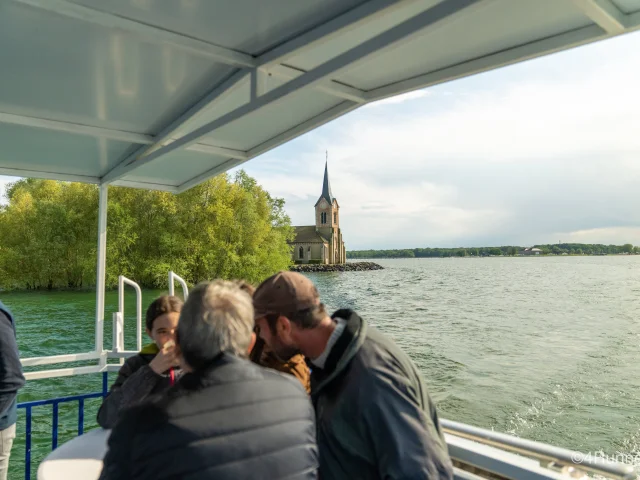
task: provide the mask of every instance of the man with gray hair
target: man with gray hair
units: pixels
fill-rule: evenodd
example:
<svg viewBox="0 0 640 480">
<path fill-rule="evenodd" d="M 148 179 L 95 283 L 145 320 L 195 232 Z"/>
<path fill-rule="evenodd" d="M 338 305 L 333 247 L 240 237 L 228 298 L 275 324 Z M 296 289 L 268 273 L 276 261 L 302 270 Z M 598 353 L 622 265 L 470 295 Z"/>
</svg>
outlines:
<svg viewBox="0 0 640 480">
<path fill-rule="evenodd" d="M 257 366 L 246 359 L 255 339 L 252 299 L 233 282 L 216 281 L 195 286 L 181 312 L 177 335 L 177 346 L 181 355 L 184 374 L 173 388 L 161 397 L 124 412 L 110 436 L 101 479 L 214 479 L 219 480 L 244 478 L 261 479 L 312 479 L 317 477 L 318 460 L 313 409 L 303 388 L 295 378 Z"/>
</svg>

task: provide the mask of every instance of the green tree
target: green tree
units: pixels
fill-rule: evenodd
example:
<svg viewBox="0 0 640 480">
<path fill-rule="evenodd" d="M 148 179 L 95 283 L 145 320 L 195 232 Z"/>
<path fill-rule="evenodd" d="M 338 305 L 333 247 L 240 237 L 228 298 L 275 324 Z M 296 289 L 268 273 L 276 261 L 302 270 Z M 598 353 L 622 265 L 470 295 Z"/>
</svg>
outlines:
<svg viewBox="0 0 640 480">
<path fill-rule="evenodd" d="M 282 200 L 271 196 L 244 172 L 240 171 L 232 178 L 227 175 L 218 176 L 179 195 L 163 192 L 113 187 L 109 188 L 107 247 L 107 286 L 116 286 L 118 275 L 122 274 L 133 279 L 145 287 L 165 287 L 168 270 L 173 269 L 191 283 L 216 278 L 241 278 L 254 282 L 290 265 L 290 247 L 287 242 L 294 234 Z M 29 179 L 19 181 L 9 186 L 6 193 L 8 204 L 0 208 L 0 286 L 7 288 L 48 289 L 61 287 L 74 288 L 95 285 L 98 192 L 96 186 L 90 185 Z"/>
<path fill-rule="evenodd" d="M 0 280 L 5 288 L 48 289 L 61 286 L 75 288 L 94 282 L 95 260 L 95 235 L 97 216 L 94 206 L 97 202 L 96 187 L 87 185 L 64 183 L 47 180 L 29 180 L 17 181 L 8 188 L 6 196 L 9 203 L 0 209 L 0 267 L 3 273 Z"/>
</svg>

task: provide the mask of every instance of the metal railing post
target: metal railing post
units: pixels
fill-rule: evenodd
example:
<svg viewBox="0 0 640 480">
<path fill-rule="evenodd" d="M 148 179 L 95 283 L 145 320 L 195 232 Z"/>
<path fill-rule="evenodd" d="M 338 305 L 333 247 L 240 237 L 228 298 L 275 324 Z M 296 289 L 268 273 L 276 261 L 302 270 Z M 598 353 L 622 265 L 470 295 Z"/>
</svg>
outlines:
<svg viewBox="0 0 640 480">
<path fill-rule="evenodd" d="M 102 366 L 106 365 L 106 355 L 103 354 L 104 347 L 103 343 L 104 327 L 105 299 L 106 265 L 107 220 L 108 196 L 108 185 L 104 184 L 99 186 L 98 237 L 97 262 L 96 297 L 95 339 L 95 351 L 100 354 L 99 365 Z"/>
<path fill-rule="evenodd" d="M 124 321 L 123 316 L 121 312 L 115 312 L 113 315 L 113 341 L 112 352 L 119 352 L 124 351 Z M 120 359 L 120 364 L 123 364 L 123 359 Z"/>
<path fill-rule="evenodd" d="M 137 351 L 142 350 L 142 294 L 140 286 L 135 282 L 121 275 L 118 278 L 118 292 L 119 308 L 118 313 L 121 317 L 122 326 L 122 330 L 124 333 L 124 288 L 125 284 L 134 288 L 136 293 L 136 329 L 137 327 L 136 339 Z M 124 351 L 124 337 L 122 337 L 122 344 L 118 343 L 120 351 Z M 115 339 L 114 341 L 114 349 L 115 347 Z"/>
<path fill-rule="evenodd" d="M 25 480 L 30 480 L 31 474 L 31 447 L 32 425 L 32 410 L 31 406 L 26 406 L 26 425 L 25 429 L 26 433 L 25 444 Z"/>
<path fill-rule="evenodd" d="M 79 436 L 83 435 L 84 431 L 84 399 L 80 399 L 79 401 L 78 410 L 78 426 L 77 430 L 78 432 L 78 436 Z"/>
<path fill-rule="evenodd" d="M 59 403 L 53 403 L 52 424 L 52 450 L 56 450 L 58 443 L 58 434 L 59 412 Z"/>
<path fill-rule="evenodd" d="M 108 387 L 108 372 L 104 372 L 103 374 L 102 383 L 102 396 L 103 398 L 107 396 L 109 390 Z"/>
<path fill-rule="evenodd" d="M 186 301 L 188 297 L 188 287 L 185 280 L 178 275 L 171 271 L 169 273 L 169 295 L 175 295 L 175 290 L 174 285 L 175 281 L 178 281 L 182 287 L 184 300 Z"/>
</svg>

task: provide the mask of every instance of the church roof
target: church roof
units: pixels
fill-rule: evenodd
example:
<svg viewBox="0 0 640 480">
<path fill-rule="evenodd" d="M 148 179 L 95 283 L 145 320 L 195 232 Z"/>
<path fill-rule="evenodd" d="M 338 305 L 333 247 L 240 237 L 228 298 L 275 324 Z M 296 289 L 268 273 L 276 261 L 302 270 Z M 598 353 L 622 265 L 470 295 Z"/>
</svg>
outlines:
<svg viewBox="0 0 640 480">
<path fill-rule="evenodd" d="M 324 174 L 323 187 L 321 196 L 316 204 L 317 205 L 323 197 L 330 205 L 334 202 L 334 198 L 332 194 L 330 182 L 328 172 L 328 161 L 325 164 L 325 170 Z"/>
<path fill-rule="evenodd" d="M 328 240 L 323 237 L 320 233 L 318 233 L 315 226 L 311 225 L 312 226 L 294 226 L 295 238 L 289 243 L 328 243 Z"/>
</svg>

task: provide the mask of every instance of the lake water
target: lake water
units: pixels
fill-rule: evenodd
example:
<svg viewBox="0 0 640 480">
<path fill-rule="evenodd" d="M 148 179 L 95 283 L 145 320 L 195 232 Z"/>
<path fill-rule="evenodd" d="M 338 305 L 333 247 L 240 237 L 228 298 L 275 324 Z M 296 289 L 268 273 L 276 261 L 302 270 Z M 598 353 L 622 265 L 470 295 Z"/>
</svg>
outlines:
<svg viewBox="0 0 640 480">
<path fill-rule="evenodd" d="M 621 453 L 640 456 L 640 256 L 607 257 L 486 258 L 379 260 L 385 271 L 310 274 L 329 308 L 348 307 L 356 310 L 378 328 L 390 335 L 404 348 L 422 370 L 442 417 L 586 452 Z M 94 293 L 5 293 L 1 297 L 17 316 L 18 338 L 23 357 L 91 351 L 94 337 Z M 102 383 L 99 375 L 32 381 L 20 395 L 20 401 L 97 391 Z M 34 408 L 34 462 L 50 450 L 50 407 Z M 77 423 L 77 403 L 61 408 L 60 442 L 75 436 Z M 135 347 L 133 294 L 127 301 L 127 348 Z M 18 442 L 12 457 L 13 478 L 22 478 L 24 447 Z M 99 400 L 86 403 L 86 429 L 92 428 Z M 117 295 L 111 291 L 107 298 L 107 319 L 117 308 Z M 110 324 L 105 333 L 105 347 L 112 345 Z M 146 291 L 145 307 L 158 292 Z M 24 413 L 17 428 L 24 432 Z"/>
</svg>

